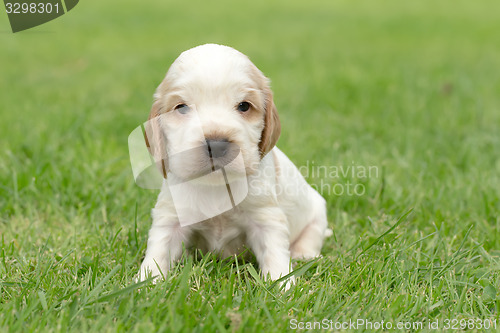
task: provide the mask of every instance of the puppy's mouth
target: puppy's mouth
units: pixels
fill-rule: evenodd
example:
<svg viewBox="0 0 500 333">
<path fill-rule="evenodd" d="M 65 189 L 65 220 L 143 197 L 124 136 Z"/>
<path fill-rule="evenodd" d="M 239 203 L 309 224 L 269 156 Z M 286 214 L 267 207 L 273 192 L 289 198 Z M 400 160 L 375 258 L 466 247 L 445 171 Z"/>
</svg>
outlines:
<svg viewBox="0 0 500 333">
<path fill-rule="evenodd" d="M 170 158 L 171 164 L 171 171 L 185 181 L 196 179 L 221 169 L 224 172 L 228 171 L 236 174 L 245 173 L 245 168 L 235 161 L 241 151 L 240 147 L 236 144 L 223 139 L 207 139 L 205 143 L 200 146 L 173 154 Z"/>
</svg>

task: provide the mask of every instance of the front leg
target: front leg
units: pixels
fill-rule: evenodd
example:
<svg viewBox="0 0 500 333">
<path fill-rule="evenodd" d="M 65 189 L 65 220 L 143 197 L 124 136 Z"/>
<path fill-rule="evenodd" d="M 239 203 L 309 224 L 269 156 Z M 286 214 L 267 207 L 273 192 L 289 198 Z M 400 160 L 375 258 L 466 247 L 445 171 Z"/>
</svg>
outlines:
<svg viewBox="0 0 500 333">
<path fill-rule="evenodd" d="M 141 282 L 149 276 L 155 277 L 155 280 L 165 276 L 175 262 L 179 260 L 182 256 L 183 244 L 187 245 L 189 236 L 189 229 L 186 227 L 181 227 L 178 221 L 172 216 L 159 216 L 158 209 L 153 209 L 153 224 L 149 232 L 147 248 L 146 254 L 141 266 L 138 277 Z"/>
<path fill-rule="evenodd" d="M 289 235 L 286 216 L 279 207 L 268 207 L 266 208 L 260 208 L 251 213 L 249 226 L 247 232 L 248 243 L 255 255 L 259 264 L 262 274 L 266 278 L 269 276 L 273 281 L 290 273 L 290 266 Z"/>
</svg>

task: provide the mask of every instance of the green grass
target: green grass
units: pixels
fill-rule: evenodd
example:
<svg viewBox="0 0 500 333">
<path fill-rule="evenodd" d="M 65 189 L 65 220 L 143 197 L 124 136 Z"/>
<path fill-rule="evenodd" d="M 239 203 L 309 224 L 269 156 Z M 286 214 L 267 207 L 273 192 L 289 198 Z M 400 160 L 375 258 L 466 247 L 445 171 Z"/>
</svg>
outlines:
<svg viewBox="0 0 500 333">
<path fill-rule="evenodd" d="M 495 1 L 379 1 L 258 1 L 247 2 L 83 1 L 67 15 L 45 25 L 19 34 L 10 34 L 6 14 L 0 14 L 0 331 L 90 331 L 94 332 L 193 331 L 280 332 L 290 328 L 291 320 L 306 321 L 366 319 L 375 322 L 439 322 L 442 329 L 445 319 L 497 319 L 500 308 L 500 97 L 500 41 L 500 5 Z M 330 224 L 336 234 L 324 244 L 322 259 L 297 263 L 298 284 L 283 294 L 275 284 L 259 280 L 257 263 L 186 256 L 162 284 L 135 284 L 134 279 L 145 251 L 150 215 L 157 192 L 140 189 L 134 184 L 128 160 L 127 135 L 148 116 L 154 90 L 179 52 L 205 42 L 228 44 L 245 53 L 271 78 L 284 131 L 278 145 L 298 166 L 310 164 L 330 166 L 375 166 L 379 171 L 377 177 L 308 177 L 310 184 L 362 184 L 366 190 L 363 196 L 326 194 Z"/>
</svg>

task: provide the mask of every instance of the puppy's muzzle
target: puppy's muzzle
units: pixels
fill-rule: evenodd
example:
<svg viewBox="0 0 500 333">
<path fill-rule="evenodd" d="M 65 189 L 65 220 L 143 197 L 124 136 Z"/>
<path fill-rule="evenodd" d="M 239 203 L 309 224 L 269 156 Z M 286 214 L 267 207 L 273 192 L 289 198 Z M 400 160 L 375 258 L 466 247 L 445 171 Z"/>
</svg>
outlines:
<svg viewBox="0 0 500 333">
<path fill-rule="evenodd" d="M 227 139 L 223 138 L 206 138 L 205 151 L 206 156 L 210 159 L 212 166 L 214 170 L 225 166 L 232 162 L 236 158 L 240 151 L 239 146 L 231 142 Z"/>
<path fill-rule="evenodd" d="M 214 159 L 219 158 L 226 156 L 230 148 L 230 144 L 228 140 L 226 139 L 215 140 L 211 139 L 206 139 L 207 149 L 207 151 L 210 157 Z"/>
</svg>

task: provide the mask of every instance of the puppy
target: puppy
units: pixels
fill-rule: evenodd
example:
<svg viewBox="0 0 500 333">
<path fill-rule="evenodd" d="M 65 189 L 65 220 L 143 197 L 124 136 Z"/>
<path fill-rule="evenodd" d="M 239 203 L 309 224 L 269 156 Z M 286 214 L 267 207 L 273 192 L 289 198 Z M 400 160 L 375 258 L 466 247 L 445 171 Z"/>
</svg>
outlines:
<svg viewBox="0 0 500 333">
<path fill-rule="evenodd" d="M 164 178 L 162 188 L 152 214 L 152 222 L 145 257 L 139 272 L 139 279 L 144 280 L 149 276 L 162 277 L 182 255 L 183 247 L 215 252 L 225 257 L 241 253 L 246 248 L 253 250 L 264 278 L 277 279 L 290 273 L 292 258 L 311 258 L 319 256 L 324 238 L 332 233 L 327 224 L 325 200 L 308 184 L 293 163 L 275 145 L 280 135 L 281 127 L 268 80 L 246 56 L 230 47 L 212 44 L 206 44 L 185 51 L 174 62 L 154 95 L 154 101 L 145 132 L 147 146 Z"/>
</svg>

